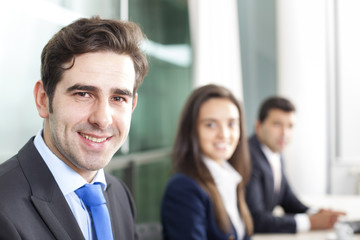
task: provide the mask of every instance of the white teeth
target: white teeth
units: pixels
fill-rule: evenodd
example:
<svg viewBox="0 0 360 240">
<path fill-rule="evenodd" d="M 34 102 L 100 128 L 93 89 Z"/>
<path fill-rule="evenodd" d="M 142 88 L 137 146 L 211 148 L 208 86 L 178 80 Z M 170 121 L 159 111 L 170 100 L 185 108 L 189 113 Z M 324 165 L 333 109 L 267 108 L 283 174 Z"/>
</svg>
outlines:
<svg viewBox="0 0 360 240">
<path fill-rule="evenodd" d="M 106 140 L 108 138 L 97 138 L 86 135 L 81 133 L 81 134 L 84 138 L 93 142 L 100 143 Z"/>
<path fill-rule="evenodd" d="M 219 148 L 227 148 L 228 146 L 228 144 L 226 143 L 217 143 L 215 146 Z"/>
</svg>

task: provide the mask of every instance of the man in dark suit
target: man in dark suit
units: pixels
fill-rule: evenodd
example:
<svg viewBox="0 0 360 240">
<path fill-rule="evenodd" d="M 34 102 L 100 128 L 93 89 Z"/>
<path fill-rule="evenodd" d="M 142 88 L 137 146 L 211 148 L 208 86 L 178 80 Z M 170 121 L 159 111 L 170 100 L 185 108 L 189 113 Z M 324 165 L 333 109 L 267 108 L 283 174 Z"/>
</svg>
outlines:
<svg viewBox="0 0 360 240">
<path fill-rule="evenodd" d="M 41 61 L 41 79 L 35 84 L 34 91 L 35 103 L 40 116 L 44 119 L 43 129 L 34 137 L 13 157 L 0 166 L 0 239 L 27 239 L 31 240 L 46 239 L 100 239 L 99 229 L 106 229 L 107 239 L 137 239 L 135 228 L 135 207 L 130 193 L 124 184 L 115 178 L 104 172 L 104 168 L 124 142 L 128 135 L 132 114 L 137 102 L 137 89 L 143 80 L 148 70 L 148 64 L 144 53 L 138 48 L 143 38 L 142 32 L 135 23 L 112 20 L 105 20 L 98 17 L 88 19 L 80 19 L 60 30 L 47 44 L 43 50 Z M 97 214 L 77 190 L 85 186 L 95 187 L 100 197 L 107 204 L 101 207 L 102 218 L 109 222 L 105 227 L 103 221 L 99 226 Z"/>
<path fill-rule="evenodd" d="M 270 97 L 264 101 L 260 109 L 257 121 L 255 127 L 256 134 L 249 138 L 249 144 L 252 163 L 252 175 L 246 190 L 246 197 L 247 203 L 253 218 L 255 232 L 260 233 L 292 233 L 311 230 L 309 229 L 327 229 L 332 228 L 338 217 L 345 213 L 322 209 L 317 211 L 306 206 L 299 200 L 292 190 L 287 180 L 284 170 L 281 152 L 291 139 L 293 129 L 295 113 L 295 107 L 289 100 L 279 97 Z M 284 211 L 284 216 L 274 216 L 273 211 L 276 206 L 281 206 Z"/>
</svg>

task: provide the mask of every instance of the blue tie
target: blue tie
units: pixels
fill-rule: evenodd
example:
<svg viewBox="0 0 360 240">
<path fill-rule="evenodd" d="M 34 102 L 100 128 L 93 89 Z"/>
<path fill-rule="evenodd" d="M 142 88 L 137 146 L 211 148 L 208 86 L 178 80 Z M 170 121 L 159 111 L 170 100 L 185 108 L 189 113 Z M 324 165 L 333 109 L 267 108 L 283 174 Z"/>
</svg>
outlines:
<svg viewBox="0 0 360 240">
<path fill-rule="evenodd" d="M 111 225 L 110 217 L 108 209 L 106 205 L 106 201 L 103 194 L 100 183 L 96 183 L 94 184 L 86 184 L 75 191 L 78 196 L 84 203 L 90 211 L 94 225 L 96 234 L 98 240 L 113 240 Z"/>
</svg>

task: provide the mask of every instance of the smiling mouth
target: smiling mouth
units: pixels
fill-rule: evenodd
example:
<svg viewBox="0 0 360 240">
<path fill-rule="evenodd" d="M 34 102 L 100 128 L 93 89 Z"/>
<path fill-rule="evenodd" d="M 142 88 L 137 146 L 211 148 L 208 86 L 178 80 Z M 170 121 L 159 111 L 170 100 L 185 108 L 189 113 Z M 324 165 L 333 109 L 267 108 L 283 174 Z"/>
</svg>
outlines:
<svg viewBox="0 0 360 240">
<path fill-rule="evenodd" d="M 229 145 L 230 144 L 224 143 L 219 143 L 215 144 L 216 147 L 220 149 L 228 149 Z"/>
<path fill-rule="evenodd" d="M 82 133 L 80 133 L 81 136 L 90 141 L 97 143 L 101 143 L 107 140 L 108 138 L 106 137 L 102 138 L 98 138 L 86 135 Z"/>
</svg>

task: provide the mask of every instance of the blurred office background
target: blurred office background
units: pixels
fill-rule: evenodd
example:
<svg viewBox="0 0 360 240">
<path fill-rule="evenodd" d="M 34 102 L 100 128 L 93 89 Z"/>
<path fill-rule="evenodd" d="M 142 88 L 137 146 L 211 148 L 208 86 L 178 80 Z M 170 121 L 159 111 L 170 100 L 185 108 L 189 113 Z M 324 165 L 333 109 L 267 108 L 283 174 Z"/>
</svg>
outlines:
<svg viewBox="0 0 360 240">
<path fill-rule="evenodd" d="M 358 63 L 360 34 L 358 29 L 360 2 L 352 0 L 128 0 L 8 0 L 0 2 L 0 134 L 0 163 L 16 153 L 42 126 L 42 119 L 38 116 L 32 94 L 33 85 L 40 77 L 40 56 L 42 49 L 51 36 L 61 28 L 78 18 L 99 15 L 104 18 L 128 19 L 139 24 L 149 39 L 143 47 L 149 55 L 150 71 L 139 91 L 139 102 L 133 116 L 130 134 L 126 144 L 113 159 L 107 170 L 126 181 L 134 195 L 137 206 L 139 223 L 159 221 L 159 208 L 163 190 L 170 173 L 170 153 L 179 115 L 185 100 L 193 88 L 208 83 L 221 84 L 232 89 L 237 97 L 242 100 L 245 106 L 248 135 L 252 134 L 258 108 L 263 99 L 271 95 L 282 95 L 292 100 L 297 108 L 297 120 L 293 141 L 285 152 L 286 168 L 290 182 L 298 194 L 359 194 L 360 145 L 358 138 L 360 134 L 360 102 L 359 98 L 360 76 Z"/>
</svg>

